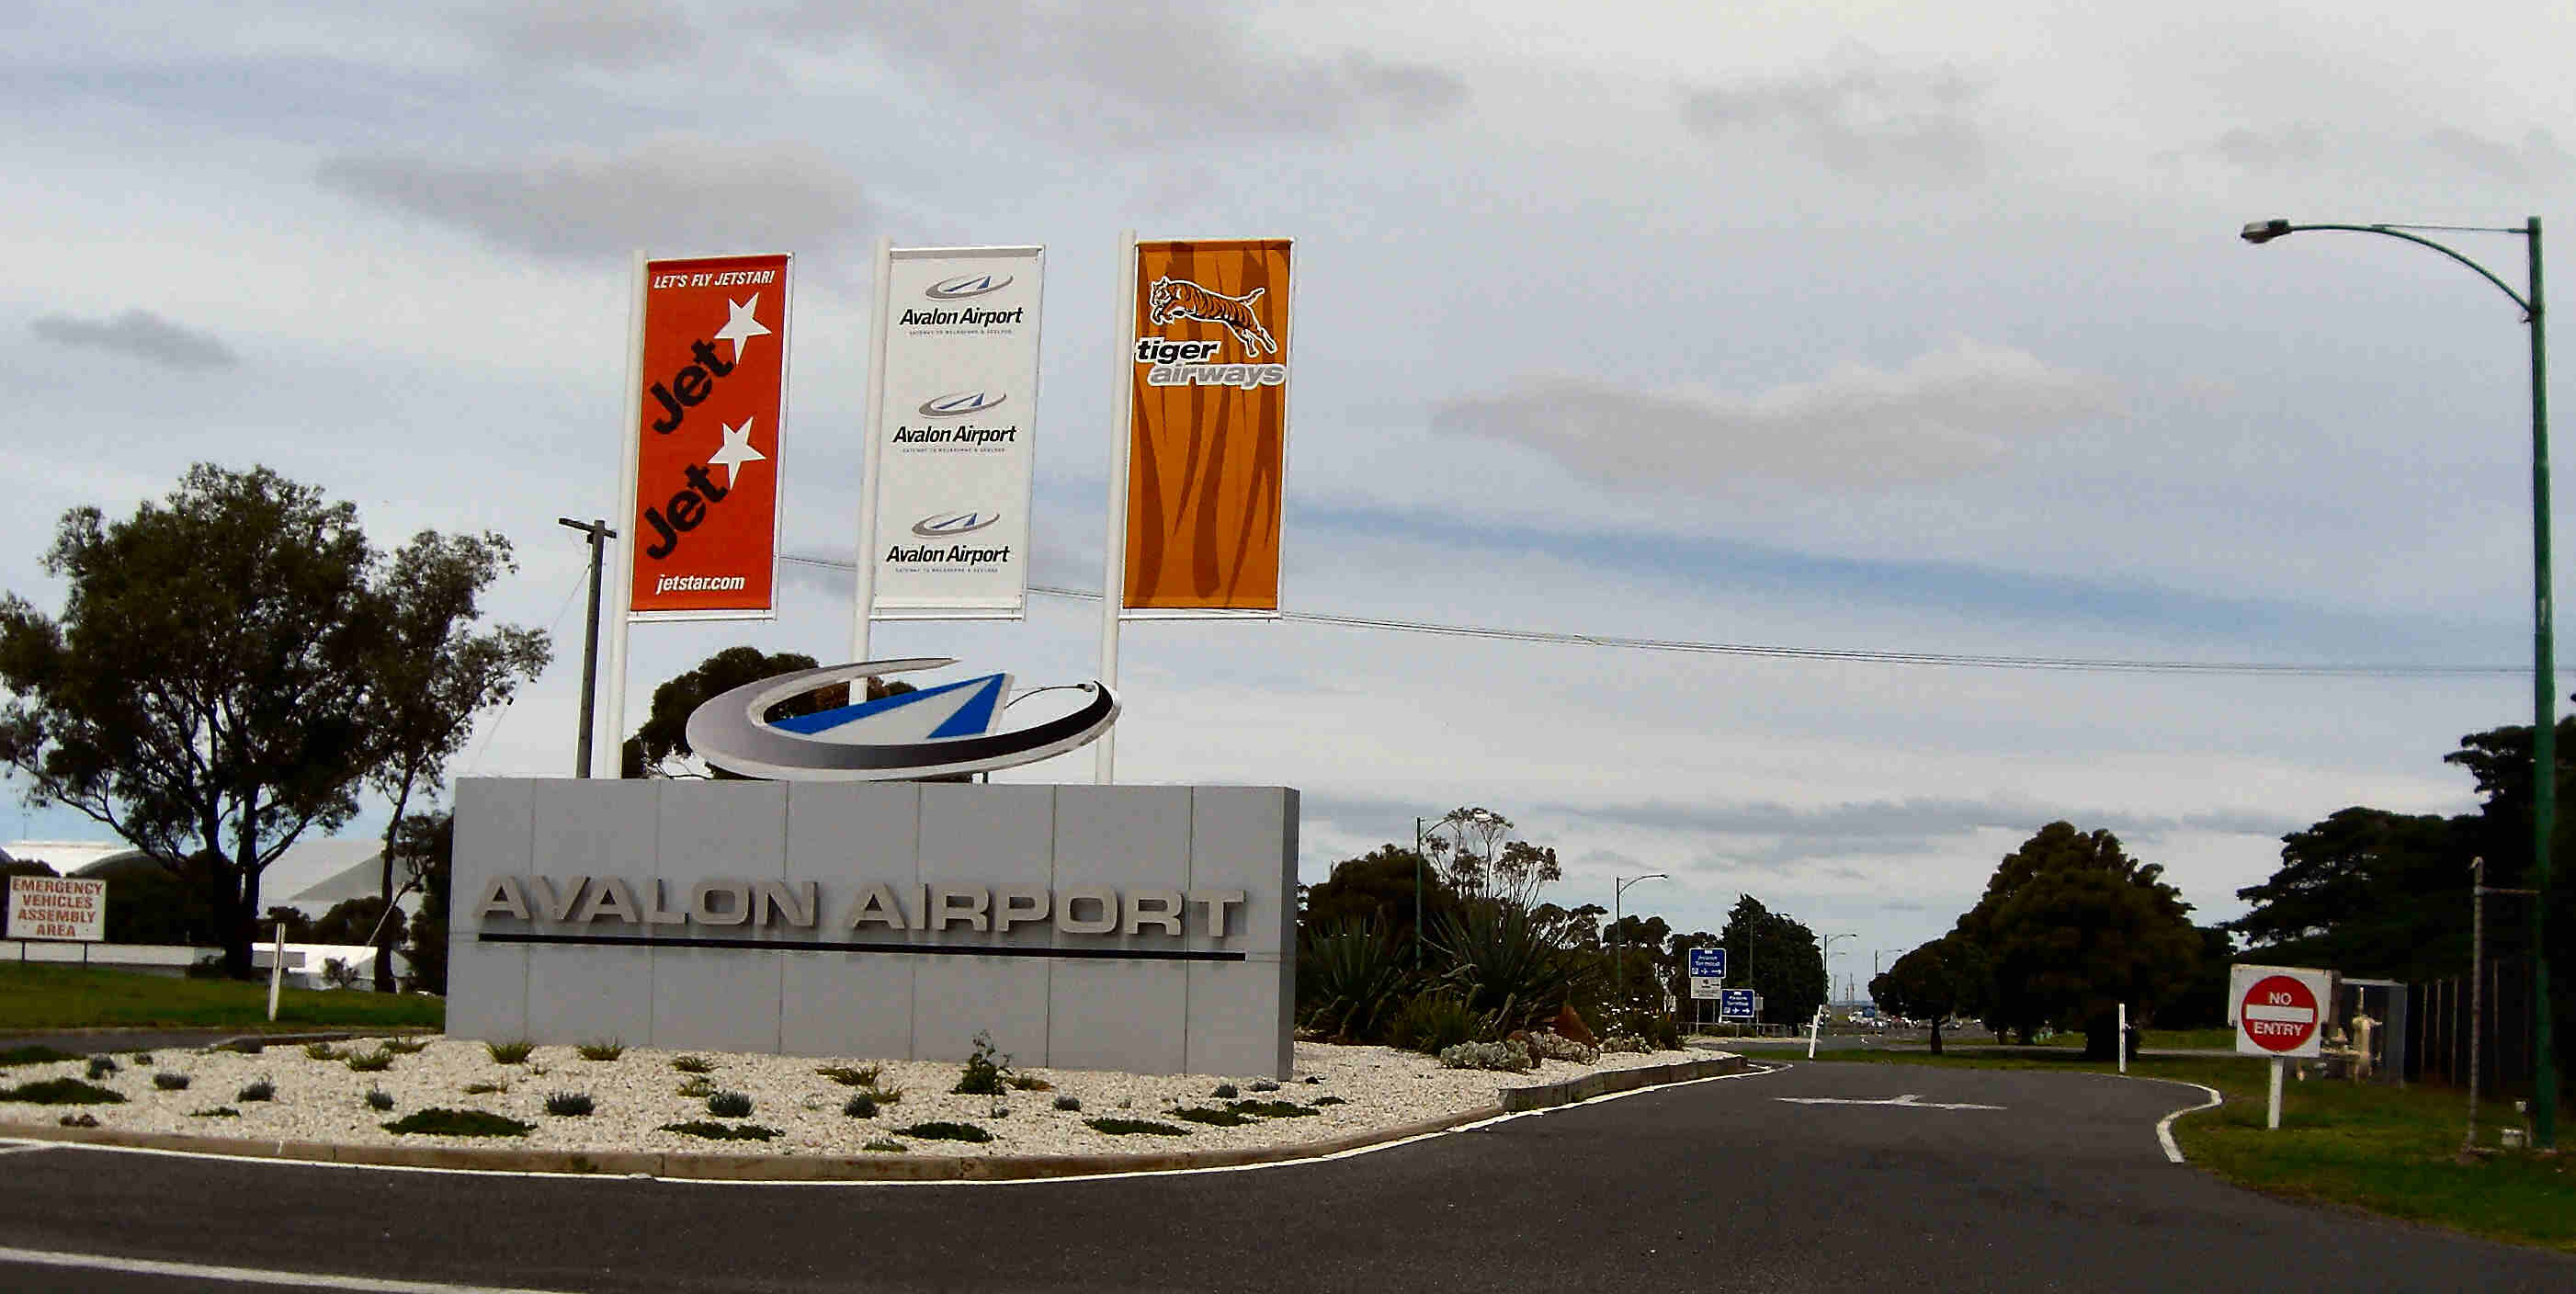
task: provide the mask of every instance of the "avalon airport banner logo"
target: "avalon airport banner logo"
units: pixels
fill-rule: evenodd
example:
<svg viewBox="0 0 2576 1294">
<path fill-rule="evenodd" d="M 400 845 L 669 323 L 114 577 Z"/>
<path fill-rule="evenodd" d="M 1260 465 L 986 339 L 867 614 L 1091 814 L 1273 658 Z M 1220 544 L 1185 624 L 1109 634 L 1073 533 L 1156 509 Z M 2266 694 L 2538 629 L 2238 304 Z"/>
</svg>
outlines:
<svg viewBox="0 0 2576 1294">
<path fill-rule="evenodd" d="M 785 404 L 789 255 L 771 254 L 645 261 L 636 372 L 641 391 L 639 424 L 631 429 L 635 489 L 625 519 L 632 619 L 766 618 L 774 614 L 781 426 Z"/>
<path fill-rule="evenodd" d="M 871 612 L 875 618 L 1020 618 L 1025 608 L 1044 264 L 1042 247 L 892 248 L 878 293 L 876 328 L 881 376 L 870 420 L 874 533 L 862 537 L 863 560 L 874 563 Z"/>
<path fill-rule="evenodd" d="M 1014 701 L 1011 674 L 990 674 L 786 717 L 770 718 L 770 712 L 797 698 L 870 679 L 952 665 L 952 658 L 906 658 L 852 663 L 791 672 L 743 685 L 710 698 L 691 713 L 684 731 L 691 749 L 717 767 L 750 777 L 794 781 L 875 781 L 957 775 L 1017 766 L 1069 751 L 1098 738 L 1115 722 L 1121 706 L 1112 691 L 1097 681 L 1037 691 L 1074 691 L 1084 698 L 1067 711 L 1014 730 L 995 731 L 1003 713 Z"/>
<path fill-rule="evenodd" d="M 1284 238 L 1200 241 L 1142 241 L 1137 243 L 1124 609 L 1174 616 L 1277 613 L 1289 350 L 1290 241 Z"/>
</svg>

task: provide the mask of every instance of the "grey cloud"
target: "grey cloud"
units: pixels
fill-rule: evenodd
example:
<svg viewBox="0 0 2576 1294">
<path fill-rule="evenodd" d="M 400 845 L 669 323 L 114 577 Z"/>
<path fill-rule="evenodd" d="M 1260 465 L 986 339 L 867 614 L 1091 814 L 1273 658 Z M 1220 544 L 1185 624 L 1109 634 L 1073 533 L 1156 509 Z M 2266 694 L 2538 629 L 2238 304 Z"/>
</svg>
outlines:
<svg viewBox="0 0 2576 1294">
<path fill-rule="evenodd" d="M 46 315 L 31 321 L 30 328 L 38 337 L 57 344 L 109 352 L 176 369 L 200 370 L 229 367 L 239 362 L 233 349 L 211 334 L 179 325 L 145 309 L 128 309 L 112 318 L 94 320 L 61 315 Z"/>
<path fill-rule="evenodd" d="M 1749 474 L 1816 484 L 1875 484 L 1958 475 L 1999 459 L 2018 441 L 2057 431 L 2112 410 L 2112 385 L 2102 377 L 2052 366 L 2019 349 L 1961 341 L 1889 371 L 1848 364 L 1817 382 L 1784 386 L 1746 399 L 1695 392 L 1643 390 L 1588 376 L 1554 375 L 1525 378 L 1499 394 L 1458 399 L 1434 411 L 1433 429 L 1518 443 L 1609 484 L 1699 490 L 1734 483 Z"/>
<path fill-rule="evenodd" d="M 1856 66 L 1794 78 L 1700 91 L 1687 97 L 1681 110 L 1685 125 L 1708 139 L 1723 142 L 1751 135 L 1783 134 L 1808 156 L 1845 175 L 1884 182 L 1963 182 L 1982 174 L 1987 147 L 1983 131 L 1971 113 L 1982 89 L 1952 70 L 1918 72 Z"/>
<path fill-rule="evenodd" d="M 2285 816 L 2232 811 L 2174 816 L 2069 808 L 2007 798 L 1971 800 L 1917 798 L 1803 808 L 1768 802 L 1686 804 L 1548 805 L 1542 811 L 1596 823 L 1710 837 L 1728 842 L 1725 848 L 1709 850 L 1701 867 L 1811 874 L 1814 860 L 1859 857 L 1875 858 L 1928 852 L 1980 831 L 1998 830 L 2026 837 L 2049 822 L 2063 819 L 2085 830 L 2109 829 L 2135 853 L 2183 833 L 2245 834 L 2277 837 L 2310 825 Z"/>
<path fill-rule="evenodd" d="M 522 61 L 555 64 L 568 63 L 623 70 L 671 61 L 697 51 L 703 40 L 679 6 L 664 0 L 515 0 L 511 3 L 469 10 L 457 18 L 468 36 L 491 52 Z"/>
<path fill-rule="evenodd" d="M 788 248 L 803 251 L 847 241 L 875 218 L 875 209 L 857 185 L 820 154 L 799 144 L 734 142 L 691 135 L 665 135 L 622 153 L 573 153 L 523 164 L 463 164 L 400 156 L 352 156 L 326 161 L 318 172 L 322 184 L 367 201 L 473 233 L 494 244 L 551 258 L 610 256 L 636 247 L 738 250 Z"/>
<path fill-rule="evenodd" d="M 2210 147 L 2221 159 L 2250 174 L 2277 175 L 2337 171 L 2380 175 L 2437 171 L 2468 179 L 2514 183 L 2556 182 L 2576 171 L 2576 159 L 2547 130 L 2531 129 L 2518 144 L 2446 126 L 2421 135 L 2394 135 L 2383 132 L 2329 132 L 2312 123 L 2293 123 L 2269 130 L 2233 129 L 2220 136 Z"/>
<path fill-rule="evenodd" d="M 861 6 L 805 3 L 773 16 L 779 28 L 807 41 L 832 33 L 859 38 L 945 96 L 957 92 L 1014 98 L 1015 106 L 1069 132 L 1098 131 L 1127 142 L 1194 139 L 1212 134 L 1343 134 L 1364 126 L 1444 115 L 1466 99 L 1465 83 L 1448 71 L 1425 64 L 1394 62 L 1360 50 L 1322 58 L 1282 52 L 1255 38 L 1236 10 L 1176 0 L 1100 5 L 1023 0 L 941 0 L 937 2 Z"/>
<path fill-rule="evenodd" d="M 2326 154 L 2324 135 L 2313 125 L 2295 124 L 2271 131 L 2259 131 L 2241 127 L 2229 130 L 2213 146 L 2222 158 L 2246 171 L 2263 172 L 2302 169 L 2316 165 Z"/>
<path fill-rule="evenodd" d="M 2431 154 L 2463 172 L 2480 177 L 2518 183 L 2559 180 L 2570 174 L 2571 157 L 2546 130 L 2531 130 L 2518 146 L 2447 128 L 2427 134 L 2421 144 Z"/>
</svg>

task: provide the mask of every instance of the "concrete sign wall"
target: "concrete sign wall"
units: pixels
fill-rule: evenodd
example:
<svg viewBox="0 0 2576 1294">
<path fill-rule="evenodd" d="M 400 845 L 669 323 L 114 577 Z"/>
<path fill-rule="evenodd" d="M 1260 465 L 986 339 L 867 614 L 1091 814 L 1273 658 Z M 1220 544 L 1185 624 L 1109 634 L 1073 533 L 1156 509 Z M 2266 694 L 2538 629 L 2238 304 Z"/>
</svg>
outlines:
<svg viewBox="0 0 2576 1294">
<path fill-rule="evenodd" d="M 466 779 L 458 784 L 447 1029 L 451 1037 L 564 1044 L 611 1038 L 641 1046 L 870 1058 L 963 1059 L 980 1029 L 1024 1066 L 1287 1077 L 1291 1067 L 1298 792 L 1283 788 L 528 779 Z"/>
</svg>

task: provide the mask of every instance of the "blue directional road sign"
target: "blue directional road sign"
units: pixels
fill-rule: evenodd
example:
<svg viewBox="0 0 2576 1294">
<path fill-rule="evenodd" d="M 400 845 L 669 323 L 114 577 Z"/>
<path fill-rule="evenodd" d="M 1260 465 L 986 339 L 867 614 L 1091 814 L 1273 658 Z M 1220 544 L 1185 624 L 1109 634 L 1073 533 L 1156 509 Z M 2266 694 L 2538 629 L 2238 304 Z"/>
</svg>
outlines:
<svg viewBox="0 0 2576 1294">
<path fill-rule="evenodd" d="M 1714 978 L 1723 979 L 1727 973 L 1727 948 L 1696 948 L 1688 950 L 1688 974 L 1694 978 Z"/>
<path fill-rule="evenodd" d="M 1753 989 L 1726 989 L 1721 991 L 1719 998 L 1720 1006 L 1719 1015 L 1721 1019 L 1753 1019 L 1757 1012 L 1756 995 Z"/>
</svg>

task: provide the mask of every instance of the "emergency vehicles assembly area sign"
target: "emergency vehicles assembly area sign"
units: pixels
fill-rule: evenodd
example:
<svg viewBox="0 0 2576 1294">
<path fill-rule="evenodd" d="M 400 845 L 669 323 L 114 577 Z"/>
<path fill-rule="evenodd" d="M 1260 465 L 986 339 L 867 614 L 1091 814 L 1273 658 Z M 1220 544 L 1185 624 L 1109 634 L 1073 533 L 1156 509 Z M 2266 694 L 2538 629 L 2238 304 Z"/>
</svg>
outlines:
<svg viewBox="0 0 2576 1294">
<path fill-rule="evenodd" d="M 634 429 L 634 491 L 622 527 L 627 540 L 632 619 L 766 618 L 774 614 L 781 426 L 784 410 L 789 299 L 788 254 L 650 260 L 643 265 L 636 379 L 641 389 L 639 426 Z"/>
<path fill-rule="evenodd" d="M 106 881 L 102 879 L 44 876 L 14 876 L 9 878 L 6 937 L 12 939 L 58 939 L 96 942 L 103 939 Z"/>
</svg>

